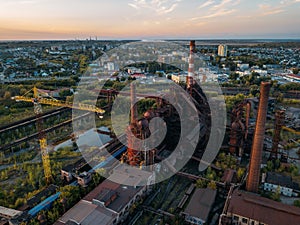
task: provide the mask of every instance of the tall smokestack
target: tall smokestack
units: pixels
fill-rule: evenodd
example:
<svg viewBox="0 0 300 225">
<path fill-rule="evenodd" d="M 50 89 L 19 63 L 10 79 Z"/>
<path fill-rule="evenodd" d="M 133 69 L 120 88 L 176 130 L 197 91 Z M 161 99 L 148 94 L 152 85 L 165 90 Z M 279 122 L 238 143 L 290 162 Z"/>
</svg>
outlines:
<svg viewBox="0 0 300 225">
<path fill-rule="evenodd" d="M 131 86 L 131 121 L 129 122 L 134 123 L 135 123 L 137 118 L 137 109 L 135 104 L 136 100 L 136 88 L 134 83 L 132 81 Z"/>
<path fill-rule="evenodd" d="M 195 72 L 194 69 L 194 61 L 195 45 L 195 41 L 193 40 L 194 41 L 190 41 L 190 47 L 189 60 L 189 64 L 187 80 L 187 87 L 190 88 L 191 88 L 193 84 L 194 72 Z"/>
<path fill-rule="evenodd" d="M 256 122 L 255 131 L 253 142 L 251 153 L 250 163 L 249 170 L 248 178 L 246 184 L 246 190 L 250 192 L 258 192 L 259 183 L 260 179 L 260 169 L 262 157 L 264 139 L 265 131 L 265 126 L 267 114 L 268 102 L 270 87 L 271 86 L 269 82 L 263 82 L 261 83 L 260 94 L 259 107 L 258 109 Z"/>
<path fill-rule="evenodd" d="M 134 138 L 137 134 L 137 119 L 138 115 L 137 112 L 137 108 L 135 104 L 136 100 L 136 88 L 134 83 L 132 81 L 131 86 L 131 113 L 130 124 L 127 128 L 126 133 L 127 131 L 127 150 L 128 164 L 132 166 L 136 166 L 139 164 L 140 158 L 140 153 L 138 150 L 139 148 L 136 143 Z"/>
</svg>

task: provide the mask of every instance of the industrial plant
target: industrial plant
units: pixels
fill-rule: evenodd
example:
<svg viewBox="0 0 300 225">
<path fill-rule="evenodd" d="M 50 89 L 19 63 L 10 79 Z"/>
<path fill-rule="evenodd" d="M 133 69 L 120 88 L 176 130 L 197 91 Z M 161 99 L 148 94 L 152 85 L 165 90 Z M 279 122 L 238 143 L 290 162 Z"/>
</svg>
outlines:
<svg viewBox="0 0 300 225">
<path fill-rule="evenodd" d="M 299 95 L 295 90 L 286 90 L 290 83 L 280 84 L 272 78 L 279 74 L 260 75 L 254 67 L 250 75 L 239 75 L 243 69 L 235 67 L 247 56 L 239 57 L 246 48 L 239 43 L 205 43 L 193 41 L 176 41 L 186 52 L 174 51 L 164 54 L 146 42 L 141 52 L 146 55 L 152 52 L 159 54 L 159 62 L 122 61 L 122 53 L 102 54 L 109 49 L 120 48 L 134 58 L 137 54 L 130 54 L 131 47 L 130 43 L 110 43 L 88 40 L 84 44 L 86 54 L 93 58 L 93 63 L 83 54 L 79 57 L 74 56 L 70 43 L 61 44 L 62 50 L 55 48 L 58 52 L 66 50 L 63 55 L 46 48 L 52 63 L 58 63 L 69 54 L 75 69 L 79 70 L 89 63 L 86 75 L 80 78 L 72 78 L 72 85 L 62 85 L 62 80 L 47 80 L 33 85 L 31 81 L 3 81 L 3 85 L 22 85 L 22 91 L 14 90 L 2 100 L 9 111 L 15 103 L 27 115 L 0 127 L 1 142 L 0 147 L 1 155 L 0 225 L 16 224 L 95 225 L 136 224 L 165 225 L 169 224 L 268 225 L 300 224 L 300 187 L 299 162 L 300 158 Z M 116 125 L 125 124 L 120 135 L 110 120 L 116 114 L 114 110 L 123 112 Z M 97 83 L 105 72 L 110 73 L 100 91 Z M 88 90 L 81 96 L 79 82 L 88 83 Z M 117 59 L 128 65 L 121 68 L 113 60 Z M 196 61 L 200 59 L 208 68 L 199 68 Z M 237 70 L 226 76 L 227 65 Z M 121 109 L 129 104 L 128 119 Z M 115 110 L 114 103 L 118 97 L 121 104 Z M 214 89 L 213 82 L 220 84 L 220 89 Z M 223 108 L 225 119 L 219 116 Z M 97 53 L 104 57 L 95 60 Z M 174 68 L 175 62 L 183 68 Z M 261 66 L 267 72 L 267 64 Z M 161 89 L 153 91 L 155 85 Z M 16 196 L 13 200 L 6 197 Z M 138 90 L 144 88 L 144 94 Z M 187 63 L 186 68 L 181 61 Z M 96 100 L 91 99 L 96 94 Z"/>
</svg>

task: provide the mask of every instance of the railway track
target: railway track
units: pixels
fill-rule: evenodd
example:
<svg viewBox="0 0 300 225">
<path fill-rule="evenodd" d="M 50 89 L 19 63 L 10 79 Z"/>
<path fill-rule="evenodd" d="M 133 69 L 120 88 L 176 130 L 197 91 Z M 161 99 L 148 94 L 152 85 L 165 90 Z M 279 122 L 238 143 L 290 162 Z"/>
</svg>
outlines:
<svg viewBox="0 0 300 225">
<path fill-rule="evenodd" d="M 37 132 L 33 134 L 32 134 L 14 141 L 8 144 L 7 144 L 0 146 L 0 152 L 11 148 L 12 147 L 16 146 L 21 143 L 31 140 L 35 138 L 38 138 L 39 133 Z M 70 124 L 75 121 L 79 120 L 85 117 L 90 115 L 92 113 L 90 112 L 86 113 L 85 114 L 78 117 L 77 118 L 68 120 L 56 125 L 49 128 L 43 130 L 42 132 L 47 133 L 62 127 Z"/>
<path fill-rule="evenodd" d="M 11 123 L 7 125 L 3 126 L 0 127 L 0 134 L 6 132 L 7 132 L 11 130 L 17 129 L 24 126 L 31 124 L 34 124 L 37 120 L 36 116 L 32 116 L 22 120 Z M 41 118 L 44 119 L 54 116 L 55 116 L 63 112 L 71 110 L 70 108 L 62 107 L 57 109 L 56 109 L 42 114 Z"/>
</svg>

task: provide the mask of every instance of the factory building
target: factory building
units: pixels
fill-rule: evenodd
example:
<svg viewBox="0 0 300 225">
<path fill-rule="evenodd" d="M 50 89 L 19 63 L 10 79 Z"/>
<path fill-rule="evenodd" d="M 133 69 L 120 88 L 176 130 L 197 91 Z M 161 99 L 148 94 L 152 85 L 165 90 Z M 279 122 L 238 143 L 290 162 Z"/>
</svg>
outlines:
<svg viewBox="0 0 300 225">
<path fill-rule="evenodd" d="M 212 189 L 206 188 L 208 189 L 196 189 L 195 192 L 192 197 L 191 200 L 185 210 L 182 214 L 185 218 L 185 221 L 191 224 L 202 225 L 206 223 L 208 219 L 211 209 L 215 201 L 216 195 L 217 195 L 217 191 Z"/>
<path fill-rule="evenodd" d="M 245 192 L 246 191 L 235 190 L 229 199 L 228 209 L 226 213 L 220 217 L 219 225 L 272 225 L 295 224 L 300 224 L 300 208 L 293 206 L 288 205 L 265 198 L 253 193 Z"/>
<path fill-rule="evenodd" d="M 72 224 L 107 225 L 112 225 L 120 223 L 127 217 L 129 210 L 133 204 L 145 196 L 150 189 L 149 186 L 139 186 L 147 176 L 148 177 L 147 184 L 153 184 L 155 178 L 152 173 L 131 167 L 127 167 L 123 164 L 114 169 L 113 173 L 110 178 L 104 181 L 62 216 L 55 224 L 56 225 Z M 121 183 L 128 183 L 132 185 L 123 185 L 110 180 L 117 180 Z"/>
</svg>

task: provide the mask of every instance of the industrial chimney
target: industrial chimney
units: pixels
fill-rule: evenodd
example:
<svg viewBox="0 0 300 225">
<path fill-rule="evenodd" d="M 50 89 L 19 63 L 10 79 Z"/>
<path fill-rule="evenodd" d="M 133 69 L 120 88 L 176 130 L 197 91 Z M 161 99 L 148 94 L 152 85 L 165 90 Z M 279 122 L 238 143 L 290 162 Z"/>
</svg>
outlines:
<svg viewBox="0 0 300 225">
<path fill-rule="evenodd" d="M 132 166 L 136 166 L 138 165 L 140 160 L 140 156 L 139 147 L 135 141 L 135 137 L 139 135 L 136 134 L 138 133 L 137 120 L 138 115 L 137 111 L 136 100 L 136 88 L 134 83 L 132 81 L 131 86 L 131 109 L 130 114 L 131 112 L 130 122 L 129 126 L 128 126 L 126 131 L 127 135 L 127 154 L 128 164 Z"/>
<path fill-rule="evenodd" d="M 194 75 L 194 61 L 195 45 L 195 41 L 190 41 L 190 47 L 189 60 L 189 64 L 187 80 L 187 87 L 188 89 L 192 88 Z"/>
<path fill-rule="evenodd" d="M 131 119 L 130 123 L 132 124 L 136 122 L 137 118 L 137 108 L 135 104 L 136 102 L 136 88 L 134 83 L 132 81 L 131 86 Z"/>
<path fill-rule="evenodd" d="M 263 147 L 265 131 L 265 126 L 267 114 L 268 102 L 270 87 L 271 86 L 269 82 L 262 82 L 261 84 L 259 105 L 257 115 L 255 130 L 253 142 L 252 146 L 250 162 L 248 178 L 246 184 L 246 190 L 250 192 L 258 192 L 259 183 L 260 179 L 260 168 L 261 164 Z"/>
</svg>

